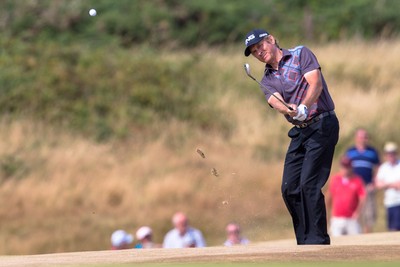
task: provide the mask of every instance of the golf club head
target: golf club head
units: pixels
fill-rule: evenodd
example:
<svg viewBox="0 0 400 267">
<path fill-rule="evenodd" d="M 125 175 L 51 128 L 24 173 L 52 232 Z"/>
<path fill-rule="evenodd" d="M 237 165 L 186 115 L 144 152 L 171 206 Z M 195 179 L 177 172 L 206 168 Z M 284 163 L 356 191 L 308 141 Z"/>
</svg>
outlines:
<svg viewBox="0 0 400 267">
<path fill-rule="evenodd" d="M 244 64 L 244 68 L 245 70 L 247 75 L 250 76 L 251 76 L 250 73 L 250 67 L 248 63 L 246 63 Z"/>
</svg>

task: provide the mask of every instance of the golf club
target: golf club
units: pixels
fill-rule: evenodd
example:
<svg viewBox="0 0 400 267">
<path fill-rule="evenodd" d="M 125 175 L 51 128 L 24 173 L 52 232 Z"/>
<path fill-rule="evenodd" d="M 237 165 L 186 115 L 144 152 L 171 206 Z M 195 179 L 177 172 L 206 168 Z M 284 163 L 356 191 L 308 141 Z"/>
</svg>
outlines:
<svg viewBox="0 0 400 267">
<path fill-rule="evenodd" d="M 251 75 L 250 71 L 250 67 L 248 63 L 246 63 L 244 64 L 244 68 L 245 70 L 247 75 L 270 93 L 279 101 L 290 110 L 293 110 L 293 108 L 288 105 L 282 100 L 279 98 L 270 90 L 265 86 L 262 84 Z"/>
</svg>

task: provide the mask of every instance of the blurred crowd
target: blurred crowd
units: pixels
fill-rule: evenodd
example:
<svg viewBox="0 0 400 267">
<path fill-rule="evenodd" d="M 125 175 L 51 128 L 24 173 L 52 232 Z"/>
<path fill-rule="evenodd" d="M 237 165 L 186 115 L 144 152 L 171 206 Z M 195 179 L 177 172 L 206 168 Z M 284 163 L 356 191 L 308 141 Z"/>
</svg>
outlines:
<svg viewBox="0 0 400 267">
<path fill-rule="evenodd" d="M 133 248 L 141 249 L 152 248 L 182 248 L 205 247 L 206 243 L 203 235 L 201 231 L 191 226 L 186 214 L 182 212 L 178 212 L 173 215 L 172 220 L 173 228 L 165 234 L 164 239 L 162 244 L 153 243 L 153 230 L 148 226 L 141 226 L 136 232 L 136 244 L 134 244 L 135 237 L 131 234 L 121 229 L 114 231 L 111 236 L 111 248 L 115 250 Z M 223 245 L 228 246 L 241 245 L 245 245 L 249 243 L 249 240 L 241 236 L 241 230 L 239 224 L 235 223 L 229 223 L 226 227 L 226 240 Z"/>
<path fill-rule="evenodd" d="M 377 149 L 370 145 L 368 132 L 363 127 L 356 130 L 354 138 L 354 146 L 350 147 L 340 159 L 340 167 L 339 171 L 331 176 L 326 197 L 327 206 L 330 211 L 330 234 L 334 236 L 360 234 L 372 232 L 377 221 L 377 194 L 381 189 L 383 192 L 383 204 L 386 210 L 386 226 L 388 231 L 400 231 L 400 162 L 398 156 L 398 145 L 393 142 L 388 142 L 384 144 L 383 151 L 383 163 Z"/>
</svg>

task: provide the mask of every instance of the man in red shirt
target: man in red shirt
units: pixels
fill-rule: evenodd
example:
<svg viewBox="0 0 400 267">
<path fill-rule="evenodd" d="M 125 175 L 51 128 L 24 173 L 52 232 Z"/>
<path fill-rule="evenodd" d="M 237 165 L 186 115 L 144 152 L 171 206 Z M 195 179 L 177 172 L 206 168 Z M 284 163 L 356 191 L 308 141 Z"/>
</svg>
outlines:
<svg viewBox="0 0 400 267">
<path fill-rule="evenodd" d="M 340 162 L 341 168 L 339 172 L 330 179 L 329 190 L 327 196 L 327 206 L 331 206 L 331 212 L 330 231 L 332 236 L 348 235 L 361 234 L 361 228 L 358 220 L 360 212 L 364 204 L 366 196 L 365 186 L 361 177 L 353 173 L 351 161 L 348 157 L 343 157 Z"/>
</svg>

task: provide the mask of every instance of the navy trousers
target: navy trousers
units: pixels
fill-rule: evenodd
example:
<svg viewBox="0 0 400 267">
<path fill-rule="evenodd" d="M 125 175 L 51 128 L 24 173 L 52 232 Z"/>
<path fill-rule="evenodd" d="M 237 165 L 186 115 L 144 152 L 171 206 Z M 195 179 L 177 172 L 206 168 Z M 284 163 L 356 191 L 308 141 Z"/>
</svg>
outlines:
<svg viewBox="0 0 400 267">
<path fill-rule="evenodd" d="M 294 127 L 288 133 L 291 141 L 286 155 L 282 183 L 282 195 L 287 208 L 292 218 L 296 239 L 298 245 L 313 244 L 330 244 L 330 239 L 327 229 L 326 209 L 324 196 L 322 192 L 322 188 L 329 178 L 335 147 L 338 141 L 339 131 L 339 123 L 336 115 L 330 115 L 314 123 L 303 129 Z"/>
</svg>

